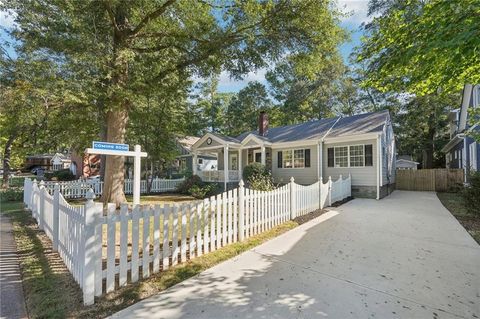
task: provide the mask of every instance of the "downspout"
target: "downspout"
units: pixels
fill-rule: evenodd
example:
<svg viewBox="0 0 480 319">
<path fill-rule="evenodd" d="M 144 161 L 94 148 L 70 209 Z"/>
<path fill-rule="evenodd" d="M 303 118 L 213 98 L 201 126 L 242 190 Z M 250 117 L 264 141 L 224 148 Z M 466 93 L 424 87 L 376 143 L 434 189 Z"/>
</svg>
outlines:
<svg viewBox="0 0 480 319">
<path fill-rule="evenodd" d="M 375 199 L 379 200 L 380 198 L 380 183 L 381 173 L 380 175 L 381 169 L 381 158 L 380 154 L 381 140 L 381 136 L 380 134 L 377 138 L 377 198 Z"/>
<path fill-rule="evenodd" d="M 318 149 L 319 147 L 318 156 L 319 156 L 318 163 L 319 163 L 318 168 L 318 180 L 322 180 L 322 184 L 323 182 L 323 156 L 323 144 L 324 140 L 329 133 L 330 133 L 333 128 L 339 121 L 342 117 L 340 115 L 338 118 L 328 130 L 321 138 L 318 143 Z"/>
</svg>

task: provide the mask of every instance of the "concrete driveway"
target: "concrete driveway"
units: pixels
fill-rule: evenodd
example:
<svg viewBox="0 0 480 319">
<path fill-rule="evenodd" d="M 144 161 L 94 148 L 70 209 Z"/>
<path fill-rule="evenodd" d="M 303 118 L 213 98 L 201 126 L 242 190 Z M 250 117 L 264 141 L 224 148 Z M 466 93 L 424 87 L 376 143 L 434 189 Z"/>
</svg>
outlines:
<svg viewBox="0 0 480 319">
<path fill-rule="evenodd" d="M 391 196 L 380 201 L 364 199 L 356 199 L 324 215 L 256 248 L 206 271 L 195 277 L 134 305 L 114 315 L 120 318 L 480 318 L 480 247 L 442 205 L 434 193 L 396 191 Z"/>
</svg>

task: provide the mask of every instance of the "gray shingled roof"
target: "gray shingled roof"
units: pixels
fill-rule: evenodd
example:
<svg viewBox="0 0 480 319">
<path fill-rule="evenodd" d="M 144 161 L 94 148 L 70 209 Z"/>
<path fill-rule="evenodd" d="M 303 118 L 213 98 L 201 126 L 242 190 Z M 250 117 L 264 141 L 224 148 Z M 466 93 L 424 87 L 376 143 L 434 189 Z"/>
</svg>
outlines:
<svg viewBox="0 0 480 319">
<path fill-rule="evenodd" d="M 355 115 L 347 117 L 343 117 L 338 120 L 338 117 L 330 118 L 307 122 L 299 124 L 270 128 L 265 136 L 259 136 L 257 131 L 246 132 L 233 139 L 237 142 L 241 141 L 250 134 L 254 134 L 258 137 L 273 143 L 284 142 L 291 142 L 300 140 L 319 139 L 323 137 L 333 125 L 334 125 L 327 137 L 334 137 L 345 136 L 377 132 L 381 132 L 389 114 L 387 110 L 382 111 Z"/>
</svg>

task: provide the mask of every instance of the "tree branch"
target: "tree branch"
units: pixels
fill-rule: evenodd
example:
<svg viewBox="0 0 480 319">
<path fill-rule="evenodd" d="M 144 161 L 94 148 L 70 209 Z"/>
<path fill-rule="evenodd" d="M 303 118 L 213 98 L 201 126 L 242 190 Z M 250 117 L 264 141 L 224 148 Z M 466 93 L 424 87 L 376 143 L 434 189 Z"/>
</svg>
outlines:
<svg viewBox="0 0 480 319">
<path fill-rule="evenodd" d="M 133 37 L 137 35 L 150 21 L 155 19 L 161 15 L 167 10 L 169 6 L 173 4 L 176 0 L 167 0 L 161 7 L 145 16 L 130 34 Z"/>
</svg>

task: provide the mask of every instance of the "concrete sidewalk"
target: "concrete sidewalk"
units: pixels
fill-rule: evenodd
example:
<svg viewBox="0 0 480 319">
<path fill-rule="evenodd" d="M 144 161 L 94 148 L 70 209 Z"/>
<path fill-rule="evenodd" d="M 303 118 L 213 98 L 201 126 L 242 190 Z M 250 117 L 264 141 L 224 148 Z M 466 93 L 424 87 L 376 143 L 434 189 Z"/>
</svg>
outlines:
<svg viewBox="0 0 480 319">
<path fill-rule="evenodd" d="M 27 318 L 23 289 L 16 247 L 12 232 L 12 225 L 9 219 L 3 215 L 0 214 L 0 318 L 14 319 Z"/>
<path fill-rule="evenodd" d="M 480 247 L 447 210 L 443 207 L 434 193 L 397 191 L 381 201 L 357 199 L 258 247 L 208 270 L 197 276 L 115 314 L 114 318 L 476 318 L 480 317 Z"/>
</svg>

